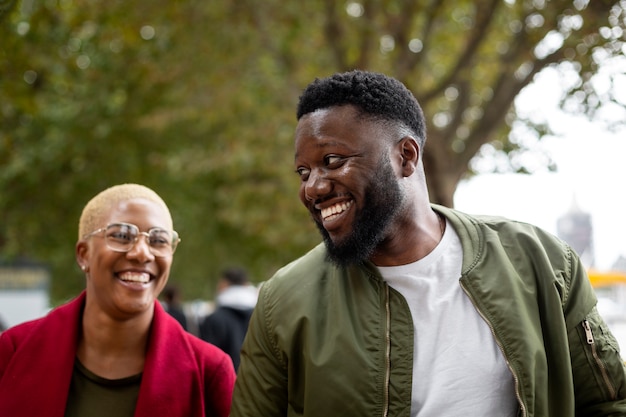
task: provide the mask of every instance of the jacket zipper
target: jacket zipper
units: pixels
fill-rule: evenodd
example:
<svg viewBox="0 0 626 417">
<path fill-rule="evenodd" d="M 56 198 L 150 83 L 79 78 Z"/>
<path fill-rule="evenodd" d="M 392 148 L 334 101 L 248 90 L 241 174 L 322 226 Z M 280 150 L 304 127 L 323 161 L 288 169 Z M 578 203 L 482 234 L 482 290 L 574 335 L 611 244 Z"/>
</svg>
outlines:
<svg viewBox="0 0 626 417">
<path fill-rule="evenodd" d="M 388 283 L 384 283 L 385 289 L 385 310 L 386 316 L 385 339 L 386 344 L 385 351 L 385 383 L 383 397 L 384 395 L 383 412 L 383 417 L 387 417 L 389 410 L 389 396 L 390 374 L 390 324 L 391 319 L 390 314 L 389 287 Z"/>
<path fill-rule="evenodd" d="M 606 368 L 604 364 L 598 355 L 595 344 L 595 340 L 592 332 L 591 327 L 587 319 L 584 319 L 582 323 L 583 328 L 585 332 L 588 345 L 590 345 L 592 355 L 601 372 L 602 377 L 605 383 L 610 395 L 611 399 L 616 399 L 616 394 L 615 389 L 612 384 L 607 372 Z"/>
<path fill-rule="evenodd" d="M 519 379 L 512 367 L 505 353 L 502 345 L 500 341 L 496 336 L 495 331 L 492 325 L 482 312 L 477 306 L 474 298 L 467 289 L 464 284 L 460 280 L 460 285 L 464 292 L 470 299 L 476 310 L 481 317 L 487 324 L 493 336 L 496 343 L 499 348 L 512 375 L 514 379 L 515 393 L 518 403 L 520 407 L 522 417 L 527 416 L 526 407 L 522 400 L 521 396 L 519 392 Z"/>
</svg>

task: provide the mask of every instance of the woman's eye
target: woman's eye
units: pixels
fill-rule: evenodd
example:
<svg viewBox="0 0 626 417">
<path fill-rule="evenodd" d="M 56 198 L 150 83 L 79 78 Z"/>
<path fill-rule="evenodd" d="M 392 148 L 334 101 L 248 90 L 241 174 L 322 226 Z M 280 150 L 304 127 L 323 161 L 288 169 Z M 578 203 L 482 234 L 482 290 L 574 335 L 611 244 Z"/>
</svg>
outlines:
<svg viewBox="0 0 626 417">
<path fill-rule="evenodd" d="M 153 246 L 165 246 L 169 244 L 168 240 L 163 238 L 154 238 L 154 237 L 150 239 L 150 245 Z"/>
<path fill-rule="evenodd" d="M 129 242 L 133 240 L 133 236 L 132 236 L 128 233 L 120 232 L 110 233 L 109 237 L 116 240 Z"/>
<path fill-rule="evenodd" d="M 170 245 L 170 238 L 168 233 L 164 231 L 159 231 L 153 230 L 150 234 L 150 245 L 155 246 L 165 246 Z"/>
</svg>

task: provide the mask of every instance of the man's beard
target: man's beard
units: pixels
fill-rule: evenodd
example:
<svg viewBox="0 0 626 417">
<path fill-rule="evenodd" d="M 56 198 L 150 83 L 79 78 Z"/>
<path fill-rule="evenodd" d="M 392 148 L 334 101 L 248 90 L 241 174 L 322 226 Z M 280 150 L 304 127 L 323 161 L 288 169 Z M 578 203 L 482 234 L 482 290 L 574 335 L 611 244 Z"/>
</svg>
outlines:
<svg viewBox="0 0 626 417">
<path fill-rule="evenodd" d="M 382 157 L 377 168 L 378 173 L 375 177 L 379 181 L 372 181 L 366 190 L 364 198 L 365 206 L 356 214 L 352 233 L 340 242 L 334 243 L 321 222 L 314 221 L 321 233 L 327 249 L 329 259 L 334 263 L 340 266 L 347 266 L 353 264 L 359 264 L 369 259 L 377 247 L 384 239 L 388 227 L 399 210 L 403 199 L 403 194 L 397 182 L 388 157 Z"/>
</svg>

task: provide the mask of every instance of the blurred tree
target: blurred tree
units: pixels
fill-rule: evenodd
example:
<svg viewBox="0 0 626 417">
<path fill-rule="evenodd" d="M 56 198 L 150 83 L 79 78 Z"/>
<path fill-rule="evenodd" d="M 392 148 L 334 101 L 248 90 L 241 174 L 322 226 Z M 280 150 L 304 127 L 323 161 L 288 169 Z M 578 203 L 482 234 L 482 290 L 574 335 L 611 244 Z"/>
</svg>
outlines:
<svg viewBox="0 0 626 417">
<path fill-rule="evenodd" d="M 447 0 L 425 2 L 402 0 L 343 2 L 324 0 L 304 2 L 265 1 L 262 8 L 252 0 L 196 2 L 138 2 L 81 0 L 0 1 L 0 214 L 0 256 L 7 260 L 24 257 L 48 261 L 53 271 L 52 295 L 56 303 L 76 293 L 84 284 L 72 257 L 81 207 L 99 190 L 120 182 L 141 182 L 157 190 L 169 204 L 183 242 L 177 252 L 171 279 L 179 283 L 185 297 L 211 297 L 218 271 L 226 264 L 244 264 L 260 281 L 320 240 L 297 198 L 298 181 L 292 172 L 294 115 L 298 92 L 314 78 L 357 67 L 384 72 L 403 80 L 419 98 L 428 120 L 429 136 L 425 158 L 433 201 L 451 206 L 456 183 L 470 171 L 470 161 L 486 143 L 512 156 L 525 150 L 508 135 L 515 116 L 514 97 L 546 66 L 568 63 L 581 77 L 569 94 L 586 110 L 603 102 L 590 81 L 602 60 L 623 53 L 624 1 L 583 1 Z M 512 160 L 512 169 L 524 170 Z"/>
<path fill-rule="evenodd" d="M 413 91 L 427 116 L 429 141 L 424 155 L 431 200 L 449 206 L 453 206 L 453 196 L 459 181 L 471 171 L 470 162 L 486 143 L 512 156 L 512 169 L 523 172 L 526 168 L 514 157 L 525 150 L 509 135 L 511 124 L 516 118 L 514 100 L 520 91 L 533 80 L 534 75 L 548 66 L 557 66 L 564 63 L 578 75 L 580 81 L 572 85 L 566 96 L 579 104 L 577 111 L 588 114 L 607 101 L 616 101 L 616 96 L 604 97 L 595 90 L 592 79 L 600 64 L 610 58 L 624 55 L 625 1 L 543 0 L 420 1 L 406 0 L 336 2 L 325 0 L 301 7 L 302 24 L 311 29 L 296 43 L 301 48 L 296 56 L 304 57 L 308 48 L 316 52 L 315 57 L 298 61 L 317 68 L 328 68 L 323 73 L 359 68 L 375 70 L 395 76 Z M 272 16 L 284 16 L 279 7 L 253 8 L 249 2 L 260 28 L 267 28 Z M 284 37 L 276 38 L 274 29 L 263 30 L 267 44 L 280 43 Z M 292 62 L 293 49 L 279 53 L 279 61 Z M 532 126 L 537 133 L 545 133 L 546 126 Z"/>
</svg>

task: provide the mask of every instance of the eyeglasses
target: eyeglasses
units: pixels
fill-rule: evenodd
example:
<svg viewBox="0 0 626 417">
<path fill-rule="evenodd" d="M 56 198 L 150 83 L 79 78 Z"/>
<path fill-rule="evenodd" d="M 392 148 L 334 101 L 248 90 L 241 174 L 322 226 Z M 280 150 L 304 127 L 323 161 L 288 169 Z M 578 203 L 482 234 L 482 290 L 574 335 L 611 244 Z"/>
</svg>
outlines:
<svg viewBox="0 0 626 417">
<path fill-rule="evenodd" d="M 112 250 L 118 252 L 129 252 L 136 244 L 141 235 L 147 237 L 149 249 L 154 256 L 163 257 L 171 256 L 175 251 L 180 239 L 176 231 L 170 231 L 159 228 L 153 228 L 145 232 L 140 232 L 136 225 L 124 223 L 113 223 L 85 235 L 83 238 L 86 239 L 99 233 L 105 232 L 104 236 L 107 247 Z"/>
</svg>

